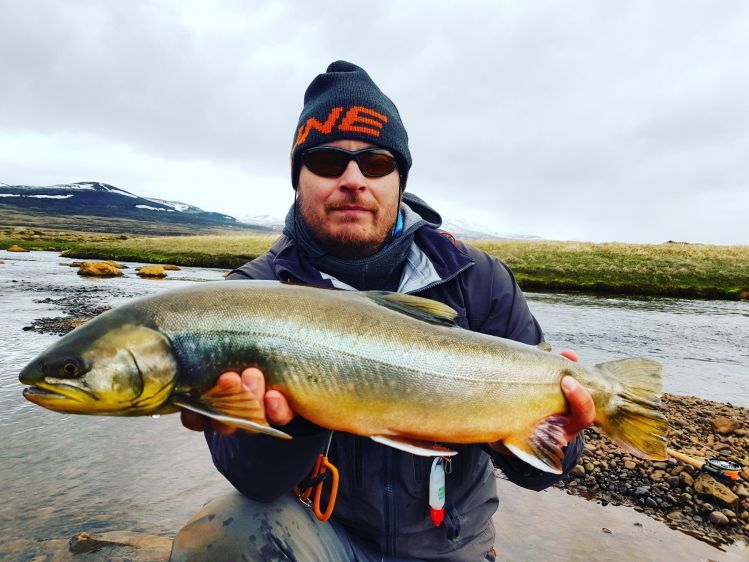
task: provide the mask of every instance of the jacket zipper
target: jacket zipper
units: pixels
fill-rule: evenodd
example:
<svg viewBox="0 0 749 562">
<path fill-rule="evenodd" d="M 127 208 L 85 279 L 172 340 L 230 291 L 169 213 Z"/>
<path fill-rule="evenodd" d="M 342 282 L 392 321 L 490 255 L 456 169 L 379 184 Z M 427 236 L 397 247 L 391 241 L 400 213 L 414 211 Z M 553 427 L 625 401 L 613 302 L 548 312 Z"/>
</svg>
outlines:
<svg viewBox="0 0 749 562">
<path fill-rule="evenodd" d="M 446 283 L 450 281 L 469 268 L 476 264 L 472 261 L 456 271 L 452 274 L 447 277 L 434 281 L 424 286 L 414 290 L 408 291 L 404 294 L 413 294 L 422 292 L 430 289 L 436 286 Z"/>
</svg>

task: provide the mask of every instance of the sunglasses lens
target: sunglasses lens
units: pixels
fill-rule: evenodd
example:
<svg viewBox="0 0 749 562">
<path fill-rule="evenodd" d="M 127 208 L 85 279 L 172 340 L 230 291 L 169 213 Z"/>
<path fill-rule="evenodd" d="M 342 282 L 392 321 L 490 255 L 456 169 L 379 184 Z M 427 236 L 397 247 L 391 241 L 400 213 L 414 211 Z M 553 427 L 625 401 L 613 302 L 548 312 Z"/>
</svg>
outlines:
<svg viewBox="0 0 749 562">
<path fill-rule="evenodd" d="M 350 159 L 349 155 L 341 151 L 320 149 L 322 150 L 311 150 L 302 154 L 302 160 L 305 166 L 316 175 L 327 177 L 337 177 L 341 175 L 345 169 Z"/>
<path fill-rule="evenodd" d="M 337 177 L 343 174 L 351 159 L 356 159 L 362 174 L 367 177 L 383 177 L 394 171 L 397 166 L 397 161 L 391 153 L 383 149 L 366 149 L 362 151 L 351 152 L 333 147 L 312 148 L 302 153 L 302 162 L 314 174 L 325 177 Z"/>
<path fill-rule="evenodd" d="M 366 177 L 381 177 L 389 174 L 395 170 L 397 163 L 394 157 L 389 153 L 382 151 L 372 151 L 370 152 L 364 152 L 359 155 L 359 163 L 361 171 Z"/>
</svg>

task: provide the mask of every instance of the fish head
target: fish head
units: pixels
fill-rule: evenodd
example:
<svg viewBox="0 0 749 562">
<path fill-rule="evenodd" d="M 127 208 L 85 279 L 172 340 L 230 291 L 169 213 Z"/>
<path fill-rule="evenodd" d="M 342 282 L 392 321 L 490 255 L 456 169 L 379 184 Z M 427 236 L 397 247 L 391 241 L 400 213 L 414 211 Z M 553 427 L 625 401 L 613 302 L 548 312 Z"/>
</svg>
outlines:
<svg viewBox="0 0 749 562">
<path fill-rule="evenodd" d="M 30 386 L 24 390 L 24 396 L 32 402 L 54 411 L 81 414 L 123 415 L 139 415 L 157 412 L 168 398 L 174 386 L 177 372 L 177 364 L 168 338 L 156 329 L 137 324 L 112 322 L 112 316 L 102 315 L 77 329 L 62 338 L 25 367 L 19 375 L 20 383 Z"/>
</svg>

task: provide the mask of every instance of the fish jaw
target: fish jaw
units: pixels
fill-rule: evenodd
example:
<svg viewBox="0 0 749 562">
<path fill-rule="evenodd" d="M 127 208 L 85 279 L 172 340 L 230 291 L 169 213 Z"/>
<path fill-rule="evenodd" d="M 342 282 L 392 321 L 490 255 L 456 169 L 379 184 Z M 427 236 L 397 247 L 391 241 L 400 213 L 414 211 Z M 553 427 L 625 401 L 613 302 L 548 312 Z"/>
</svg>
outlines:
<svg viewBox="0 0 749 562">
<path fill-rule="evenodd" d="M 59 385 L 55 386 L 42 383 L 37 384 L 23 389 L 23 394 L 26 399 L 38 405 L 54 411 L 67 412 L 75 413 L 81 408 L 86 401 L 91 399 L 91 395 L 74 387 Z"/>
</svg>

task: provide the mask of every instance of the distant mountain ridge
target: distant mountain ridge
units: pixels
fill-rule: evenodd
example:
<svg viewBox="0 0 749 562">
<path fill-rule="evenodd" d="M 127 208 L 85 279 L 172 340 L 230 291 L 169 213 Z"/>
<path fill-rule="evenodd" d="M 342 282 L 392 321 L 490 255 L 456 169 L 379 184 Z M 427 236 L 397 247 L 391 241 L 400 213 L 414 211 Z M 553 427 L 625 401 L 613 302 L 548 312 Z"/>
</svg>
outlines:
<svg viewBox="0 0 749 562">
<path fill-rule="evenodd" d="M 197 207 L 182 202 L 142 197 L 105 183 L 97 182 L 78 182 L 46 186 L 10 185 L 0 183 L 0 220 L 5 223 L 23 221 L 24 216 L 53 219 L 57 223 L 66 223 L 74 219 L 83 230 L 105 230 L 106 222 L 100 219 L 109 219 L 116 227 L 114 231 L 126 230 L 129 223 L 137 230 L 139 225 L 146 231 L 153 231 L 155 225 L 165 225 L 167 233 L 184 227 L 249 229 L 265 231 L 270 230 L 260 225 L 240 223 L 233 217 L 225 214 L 205 211 Z M 88 223 L 84 217 L 98 217 Z"/>
</svg>

